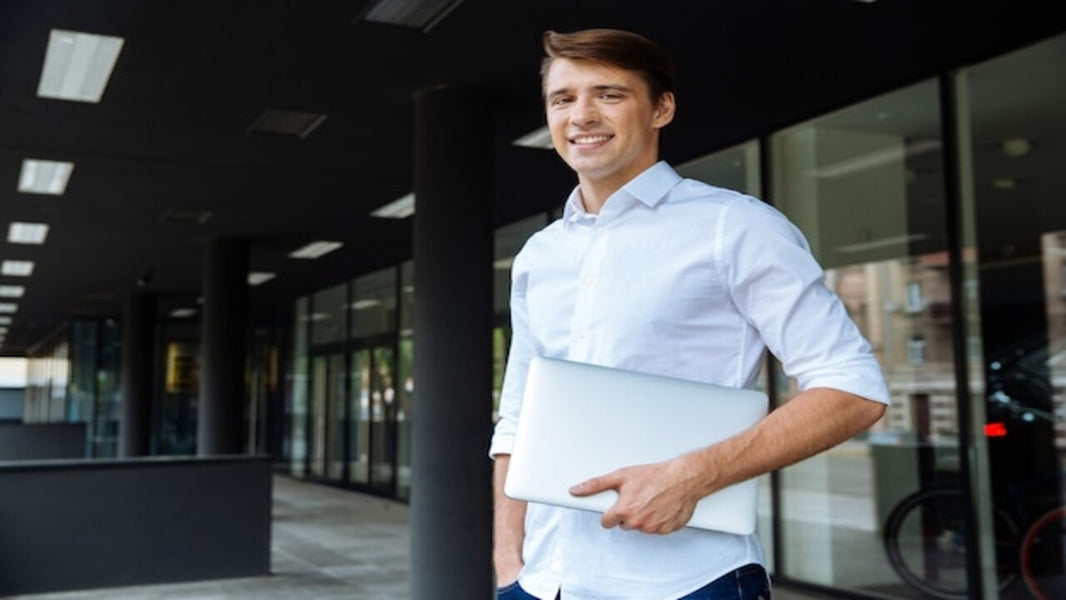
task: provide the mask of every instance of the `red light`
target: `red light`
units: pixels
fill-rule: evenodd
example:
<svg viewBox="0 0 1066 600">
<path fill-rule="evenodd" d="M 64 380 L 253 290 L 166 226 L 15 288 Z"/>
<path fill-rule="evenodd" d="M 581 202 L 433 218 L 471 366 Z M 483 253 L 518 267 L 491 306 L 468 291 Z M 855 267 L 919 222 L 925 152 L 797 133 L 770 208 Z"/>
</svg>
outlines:
<svg viewBox="0 0 1066 600">
<path fill-rule="evenodd" d="M 984 433 L 986 437 L 1003 437 L 1007 435 L 1007 430 L 1005 424 L 1001 422 L 995 422 L 991 423 L 984 424 Z"/>
</svg>

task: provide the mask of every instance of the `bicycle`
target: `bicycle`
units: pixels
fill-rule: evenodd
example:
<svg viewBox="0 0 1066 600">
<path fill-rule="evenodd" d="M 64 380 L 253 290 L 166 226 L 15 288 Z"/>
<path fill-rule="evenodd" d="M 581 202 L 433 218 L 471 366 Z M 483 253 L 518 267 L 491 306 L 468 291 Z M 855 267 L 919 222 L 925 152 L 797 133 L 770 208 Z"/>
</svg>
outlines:
<svg viewBox="0 0 1066 600">
<path fill-rule="evenodd" d="M 967 497 L 959 487 L 934 487 L 913 492 L 896 504 L 885 521 L 883 541 L 890 565 L 906 583 L 927 596 L 944 600 L 968 598 L 965 513 Z M 1063 557 L 1066 553 L 1066 505 L 1052 508 L 1030 522 L 1021 499 L 1025 490 L 1021 488 L 1010 488 L 1005 495 L 1014 500 L 1011 512 L 998 505 L 992 510 L 998 585 L 1002 593 L 1021 579 L 1034 599 L 1066 598 L 1066 575 L 1063 568 Z M 1014 413 L 1024 413 L 1027 422 L 1039 418 L 1054 422 L 1062 419 L 1051 412 L 1022 406 L 1000 390 L 989 396 L 993 402 Z M 1062 474 L 1057 472 L 1050 477 L 1035 480 L 1029 485 L 1041 485 L 1062 480 Z M 1031 523 L 1020 537 L 1018 522 Z"/>
</svg>

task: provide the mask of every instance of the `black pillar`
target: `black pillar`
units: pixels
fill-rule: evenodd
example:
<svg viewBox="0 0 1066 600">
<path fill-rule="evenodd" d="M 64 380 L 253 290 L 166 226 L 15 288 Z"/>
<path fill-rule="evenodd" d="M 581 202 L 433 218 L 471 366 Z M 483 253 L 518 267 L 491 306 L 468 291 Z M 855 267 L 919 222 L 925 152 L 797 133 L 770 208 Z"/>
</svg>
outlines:
<svg viewBox="0 0 1066 600">
<path fill-rule="evenodd" d="M 242 418 L 245 395 L 244 381 L 247 341 L 248 286 L 247 282 L 248 260 L 247 242 L 239 239 L 214 239 L 206 243 L 203 271 L 203 299 L 200 397 L 198 411 L 198 455 L 239 454 L 242 450 Z"/>
<path fill-rule="evenodd" d="M 491 428 L 493 226 L 491 113 L 488 97 L 478 91 L 437 88 L 416 94 L 414 187 L 416 199 L 414 244 L 415 288 L 415 385 L 412 432 L 411 563 L 411 597 L 473 600 L 494 598 L 491 558 L 491 466 L 487 451 Z"/>
<path fill-rule="evenodd" d="M 119 438 L 119 457 L 143 456 L 150 454 L 151 414 L 153 383 L 155 316 L 156 304 L 154 294 L 138 291 L 128 295 L 125 302 L 122 324 L 121 394 L 122 404 L 122 416 Z"/>
</svg>

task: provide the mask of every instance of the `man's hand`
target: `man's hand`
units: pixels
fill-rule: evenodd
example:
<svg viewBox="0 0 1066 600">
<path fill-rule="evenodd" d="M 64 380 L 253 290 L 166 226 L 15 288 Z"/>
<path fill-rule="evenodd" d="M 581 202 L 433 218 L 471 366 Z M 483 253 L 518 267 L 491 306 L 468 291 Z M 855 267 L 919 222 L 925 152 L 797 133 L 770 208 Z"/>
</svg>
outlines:
<svg viewBox="0 0 1066 600">
<path fill-rule="evenodd" d="M 604 528 L 620 527 L 652 534 L 668 534 L 682 529 L 692 517 L 696 504 L 703 497 L 697 490 L 698 477 L 681 459 L 666 462 L 627 467 L 588 480 L 570 488 L 570 494 L 577 496 L 587 496 L 611 489 L 618 493 L 618 501 L 602 516 L 601 523 Z"/>
</svg>

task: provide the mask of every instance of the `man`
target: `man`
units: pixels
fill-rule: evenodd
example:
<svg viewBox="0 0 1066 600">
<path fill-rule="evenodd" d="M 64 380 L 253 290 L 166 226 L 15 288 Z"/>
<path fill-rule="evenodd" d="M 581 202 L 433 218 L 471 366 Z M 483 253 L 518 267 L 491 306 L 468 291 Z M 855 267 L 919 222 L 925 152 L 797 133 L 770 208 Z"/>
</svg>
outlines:
<svg viewBox="0 0 1066 600">
<path fill-rule="evenodd" d="M 824 286 L 822 274 L 800 233 L 779 213 L 756 199 L 680 177 L 658 157 L 659 133 L 675 116 L 672 69 L 663 51 L 642 36 L 615 30 L 588 30 L 570 34 L 546 33 L 542 80 L 547 119 L 556 151 L 577 174 L 578 185 L 567 201 L 563 218 L 533 236 L 515 259 L 512 274 L 513 337 L 491 453 L 495 458 L 495 565 L 500 598 L 671 600 L 679 598 L 769 598 L 769 587 L 757 538 L 684 528 L 698 500 L 722 488 L 804 459 L 847 439 L 881 418 L 888 396 L 879 367 L 839 300 Z M 573 486 L 571 494 L 588 496 L 611 488 L 619 493 L 617 503 L 603 515 L 516 501 L 502 493 L 528 362 L 534 354 L 739 387 L 753 386 L 766 348 L 775 354 L 803 391 L 744 434 L 663 463 L 631 466 Z"/>
</svg>

